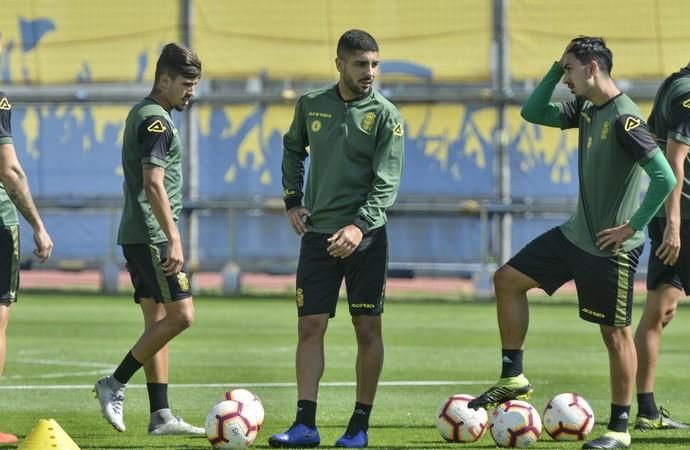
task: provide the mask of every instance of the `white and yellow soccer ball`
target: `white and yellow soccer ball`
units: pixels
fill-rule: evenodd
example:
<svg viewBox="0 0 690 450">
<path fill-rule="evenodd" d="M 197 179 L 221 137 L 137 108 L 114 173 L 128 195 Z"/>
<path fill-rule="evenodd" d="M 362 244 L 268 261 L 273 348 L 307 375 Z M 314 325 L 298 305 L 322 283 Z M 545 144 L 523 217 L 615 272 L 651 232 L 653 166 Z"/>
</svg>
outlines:
<svg viewBox="0 0 690 450">
<path fill-rule="evenodd" d="M 542 424 L 541 419 L 536 409 L 527 402 L 519 400 L 510 400 L 497 406 L 491 414 L 489 428 L 492 436 L 496 444 L 500 447 L 511 447 L 522 448 L 531 446 L 535 444 L 539 438 L 542 428 Z"/>
<path fill-rule="evenodd" d="M 584 440 L 592 430 L 595 420 L 593 410 L 587 401 L 582 397 L 575 393 L 562 393 L 551 399 L 546 406 L 543 415 L 543 422 L 544 428 L 551 437 L 557 441 L 573 441 Z"/>
<path fill-rule="evenodd" d="M 251 411 L 255 414 L 257 425 L 260 430 L 263 423 L 265 413 L 261 399 L 251 391 L 241 388 L 237 388 L 225 392 L 219 401 L 233 400 L 244 404 Z"/>
<path fill-rule="evenodd" d="M 474 396 L 463 394 L 456 394 L 443 401 L 438 407 L 436 415 L 436 425 L 441 435 L 446 441 L 464 443 L 474 442 L 482 437 L 488 426 L 488 416 L 485 408 L 473 409 L 467 407 L 468 402 L 474 399 Z"/>
<path fill-rule="evenodd" d="M 246 449 L 253 443 L 257 435 L 258 427 L 256 420 L 255 413 L 245 406 L 245 404 L 231 400 L 225 400 L 215 404 L 208 414 L 205 423 L 206 436 L 214 449 Z"/>
</svg>

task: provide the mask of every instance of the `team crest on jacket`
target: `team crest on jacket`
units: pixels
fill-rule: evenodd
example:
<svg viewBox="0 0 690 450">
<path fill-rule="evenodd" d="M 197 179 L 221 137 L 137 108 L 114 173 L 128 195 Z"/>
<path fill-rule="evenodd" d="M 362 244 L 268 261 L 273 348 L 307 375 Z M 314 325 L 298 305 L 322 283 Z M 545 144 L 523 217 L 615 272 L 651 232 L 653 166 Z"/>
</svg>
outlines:
<svg viewBox="0 0 690 450">
<path fill-rule="evenodd" d="M 6 110 L 10 110 L 11 109 L 11 105 L 7 99 L 8 98 L 2 97 L 4 98 L 0 99 L 0 109 Z"/>
<path fill-rule="evenodd" d="M 364 116 L 360 124 L 363 131 L 368 132 L 370 132 L 373 128 L 374 123 L 376 118 L 376 114 L 372 112 L 367 112 Z"/>
<path fill-rule="evenodd" d="M 682 103 L 683 108 L 684 107 L 690 109 L 690 99 L 688 99 L 686 100 Z"/>
<path fill-rule="evenodd" d="M 320 120 L 314 120 L 311 124 L 311 130 L 314 132 L 318 132 L 321 128 L 322 125 Z"/>
</svg>

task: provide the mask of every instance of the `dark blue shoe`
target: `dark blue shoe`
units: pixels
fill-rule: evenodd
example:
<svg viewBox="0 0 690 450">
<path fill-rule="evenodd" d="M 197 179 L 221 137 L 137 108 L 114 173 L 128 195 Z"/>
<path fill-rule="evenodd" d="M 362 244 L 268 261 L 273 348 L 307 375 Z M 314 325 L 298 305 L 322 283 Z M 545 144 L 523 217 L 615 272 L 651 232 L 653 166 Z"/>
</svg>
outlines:
<svg viewBox="0 0 690 450">
<path fill-rule="evenodd" d="M 318 428 L 311 428 L 303 424 L 293 424 L 285 433 L 272 435 L 268 440 L 268 444 L 272 447 L 277 448 L 310 448 L 319 446 L 320 442 L 320 438 Z"/>
<path fill-rule="evenodd" d="M 349 435 L 346 433 L 337 440 L 334 447 L 347 448 L 366 448 L 368 445 L 368 436 L 366 431 L 361 430 L 353 435 Z"/>
</svg>

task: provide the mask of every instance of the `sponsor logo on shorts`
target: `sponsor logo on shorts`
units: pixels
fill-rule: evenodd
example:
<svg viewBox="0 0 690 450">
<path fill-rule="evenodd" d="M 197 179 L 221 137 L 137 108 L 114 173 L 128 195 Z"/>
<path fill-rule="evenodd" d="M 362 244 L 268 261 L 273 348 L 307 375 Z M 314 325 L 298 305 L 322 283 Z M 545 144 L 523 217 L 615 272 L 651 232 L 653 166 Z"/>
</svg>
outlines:
<svg viewBox="0 0 690 450">
<path fill-rule="evenodd" d="M 582 308 L 581 311 L 585 314 L 593 316 L 599 318 L 604 318 L 606 317 L 605 314 L 595 311 L 593 311 L 587 308 Z"/>
<path fill-rule="evenodd" d="M 365 303 L 354 303 L 350 306 L 353 308 L 373 309 L 377 306 L 375 304 Z"/>
<path fill-rule="evenodd" d="M 177 274 L 177 280 L 180 291 L 184 292 L 188 292 L 190 289 L 190 285 L 189 280 L 187 276 L 184 272 L 181 272 Z"/>
<path fill-rule="evenodd" d="M 296 303 L 298 308 L 302 308 L 304 305 L 304 298 L 303 289 L 301 288 L 297 288 L 296 293 Z"/>
</svg>

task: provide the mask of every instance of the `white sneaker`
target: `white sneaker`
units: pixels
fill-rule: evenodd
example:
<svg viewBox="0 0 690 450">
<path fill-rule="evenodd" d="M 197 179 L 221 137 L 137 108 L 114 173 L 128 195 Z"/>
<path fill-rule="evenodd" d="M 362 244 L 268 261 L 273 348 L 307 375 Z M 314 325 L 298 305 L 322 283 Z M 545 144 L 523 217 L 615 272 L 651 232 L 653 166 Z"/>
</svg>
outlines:
<svg viewBox="0 0 690 450">
<path fill-rule="evenodd" d="M 121 432 L 126 430 L 123 418 L 123 406 L 125 385 L 118 389 L 113 389 L 110 382 L 112 377 L 106 376 L 97 381 L 93 390 L 96 394 L 101 406 L 102 414 L 111 425 L 117 430 Z"/>
<path fill-rule="evenodd" d="M 170 435 L 206 435 L 205 428 L 197 427 L 187 423 L 181 418 L 175 415 L 172 419 L 164 423 L 156 425 L 149 424 L 148 434 L 153 436 Z"/>
</svg>

